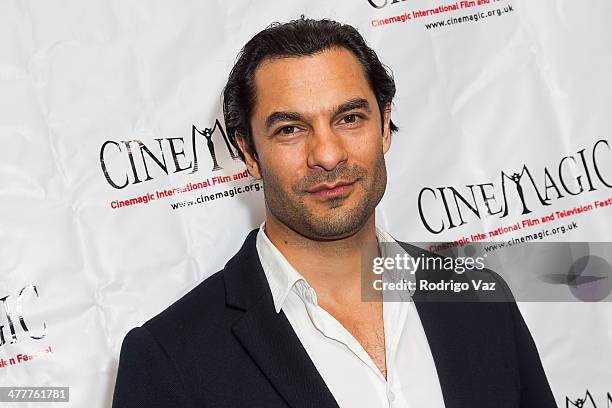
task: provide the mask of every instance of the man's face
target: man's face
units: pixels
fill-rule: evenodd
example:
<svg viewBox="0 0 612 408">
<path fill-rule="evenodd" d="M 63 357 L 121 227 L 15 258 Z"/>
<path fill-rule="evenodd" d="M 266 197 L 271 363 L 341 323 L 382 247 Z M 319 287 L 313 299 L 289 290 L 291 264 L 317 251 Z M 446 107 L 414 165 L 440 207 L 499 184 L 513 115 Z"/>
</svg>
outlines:
<svg viewBox="0 0 612 408">
<path fill-rule="evenodd" d="M 390 145 L 389 123 L 390 107 L 385 110 L 385 129 L 381 130 L 381 117 L 376 99 L 359 62 L 351 52 L 343 48 L 334 48 L 311 56 L 268 59 L 261 63 L 255 74 L 256 101 L 251 119 L 253 138 L 257 155 L 244 149 L 244 143 L 239 139 L 251 173 L 257 178 L 263 178 L 265 201 L 269 213 L 284 225 L 310 239 L 323 240 L 337 239 L 349 236 L 360 230 L 373 213 L 385 190 L 386 182 L 386 170 L 384 156 Z"/>
</svg>

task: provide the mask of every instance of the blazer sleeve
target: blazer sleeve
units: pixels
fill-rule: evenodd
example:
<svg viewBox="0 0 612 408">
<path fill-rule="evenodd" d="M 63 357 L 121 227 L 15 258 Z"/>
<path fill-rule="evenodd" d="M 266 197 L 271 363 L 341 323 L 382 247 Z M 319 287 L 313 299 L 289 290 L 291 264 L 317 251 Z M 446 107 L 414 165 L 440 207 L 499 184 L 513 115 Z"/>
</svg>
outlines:
<svg viewBox="0 0 612 408">
<path fill-rule="evenodd" d="M 195 406 L 190 400 L 173 362 L 165 351 L 145 327 L 138 327 L 131 330 L 125 337 L 121 348 L 119 364 L 112 404 L 112 408 L 160 408 L 164 407 L 191 408 Z"/>
<path fill-rule="evenodd" d="M 516 303 L 510 302 L 510 306 L 514 325 L 517 348 L 520 382 L 520 408 L 558 408 L 550 387 L 544 370 L 534 341 Z"/>
</svg>

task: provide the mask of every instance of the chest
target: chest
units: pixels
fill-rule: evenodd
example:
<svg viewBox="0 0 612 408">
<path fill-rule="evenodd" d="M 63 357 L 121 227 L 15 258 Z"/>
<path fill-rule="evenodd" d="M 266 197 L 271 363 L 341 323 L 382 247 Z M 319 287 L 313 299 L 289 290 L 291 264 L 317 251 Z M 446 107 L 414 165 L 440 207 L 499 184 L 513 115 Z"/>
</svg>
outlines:
<svg viewBox="0 0 612 408">
<path fill-rule="evenodd" d="M 365 302 L 351 307 L 330 307 L 326 308 L 327 312 L 331 314 L 357 341 L 367 353 L 386 379 L 386 363 L 385 340 L 383 314 L 382 303 L 378 302 Z"/>
</svg>

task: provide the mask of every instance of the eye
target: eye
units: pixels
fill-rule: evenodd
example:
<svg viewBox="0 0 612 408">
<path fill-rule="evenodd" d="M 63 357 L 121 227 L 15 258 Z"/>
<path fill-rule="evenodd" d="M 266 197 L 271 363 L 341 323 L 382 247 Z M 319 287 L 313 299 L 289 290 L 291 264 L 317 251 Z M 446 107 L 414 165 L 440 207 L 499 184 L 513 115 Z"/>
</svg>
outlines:
<svg viewBox="0 0 612 408">
<path fill-rule="evenodd" d="M 286 135 L 290 135 L 295 133 L 298 130 L 296 126 L 287 126 L 280 128 L 277 133 Z"/>
<path fill-rule="evenodd" d="M 356 114 L 350 114 L 343 117 L 342 120 L 345 123 L 349 124 L 353 124 L 357 122 L 360 118 L 360 116 Z"/>
</svg>

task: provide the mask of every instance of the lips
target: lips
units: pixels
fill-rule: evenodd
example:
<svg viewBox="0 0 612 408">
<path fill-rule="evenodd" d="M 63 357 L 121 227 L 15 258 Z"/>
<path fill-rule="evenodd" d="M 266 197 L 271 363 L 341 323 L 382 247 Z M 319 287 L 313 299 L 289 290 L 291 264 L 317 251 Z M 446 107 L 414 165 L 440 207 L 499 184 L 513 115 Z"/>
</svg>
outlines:
<svg viewBox="0 0 612 408">
<path fill-rule="evenodd" d="M 352 190 L 355 182 L 344 181 L 340 181 L 332 184 L 320 184 L 308 190 L 308 192 L 314 195 L 325 198 L 335 198 L 345 196 L 349 194 Z"/>
</svg>

